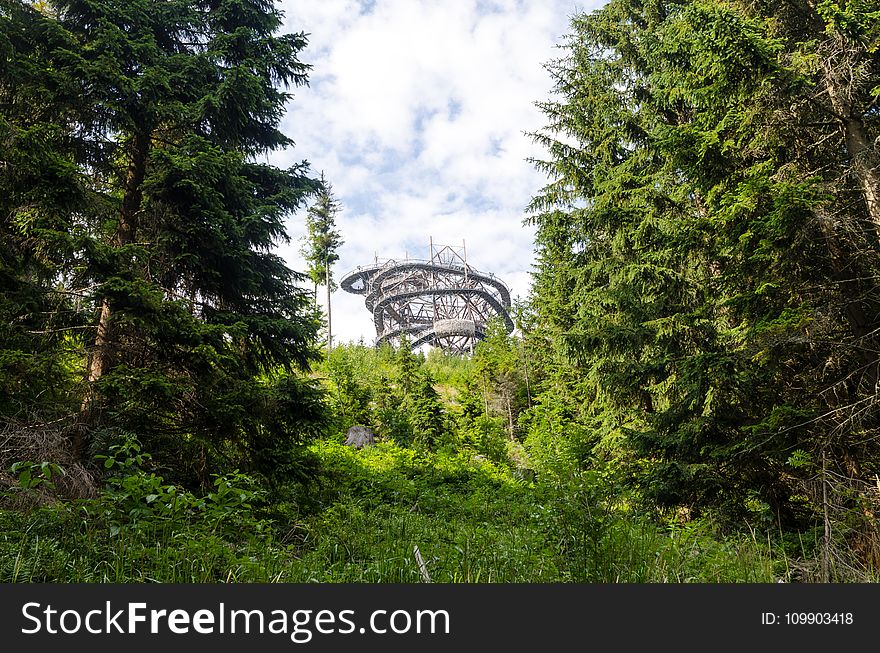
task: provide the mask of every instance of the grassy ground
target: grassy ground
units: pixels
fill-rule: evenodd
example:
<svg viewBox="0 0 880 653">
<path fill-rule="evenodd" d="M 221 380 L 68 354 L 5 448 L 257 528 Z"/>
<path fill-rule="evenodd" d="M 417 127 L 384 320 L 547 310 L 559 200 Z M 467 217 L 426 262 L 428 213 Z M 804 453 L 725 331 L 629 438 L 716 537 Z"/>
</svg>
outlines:
<svg viewBox="0 0 880 653">
<path fill-rule="evenodd" d="M 550 488 L 525 482 L 487 461 L 454 454 L 423 454 L 388 443 L 357 452 L 336 442 L 324 441 L 312 446 L 323 470 L 318 481 L 297 498 L 251 496 L 232 483 L 206 501 L 191 497 L 175 505 L 175 490 L 146 475 L 101 499 L 0 512 L 0 582 L 422 582 L 413 548 L 418 547 L 433 582 L 774 582 L 785 566 L 771 557 L 767 546 L 750 539 L 720 539 L 699 524 L 673 531 L 661 529 L 604 503 L 594 480 Z"/>
</svg>

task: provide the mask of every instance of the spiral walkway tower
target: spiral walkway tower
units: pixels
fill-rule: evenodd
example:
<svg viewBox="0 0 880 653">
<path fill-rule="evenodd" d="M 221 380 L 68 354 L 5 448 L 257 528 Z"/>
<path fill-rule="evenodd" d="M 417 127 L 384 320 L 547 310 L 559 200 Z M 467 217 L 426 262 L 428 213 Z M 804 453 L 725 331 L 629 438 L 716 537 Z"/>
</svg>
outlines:
<svg viewBox="0 0 880 653">
<path fill-rule="evenodd" d="M 430 259 L 387 260 L 358 268 L 345 275 L 341 281 L 342 290 L 364 296 L 366 308 L 372 312 L 377 335 L 376 345 L 388 342 L 397 344 L 404 333 L 414 348 L 426 343 L 450 353 L 463 354 L 472 352 L 475 343 L 485 337 L 487 321 L 500 315 L 509 333 L 515 328 L 508 312 L 511 305 L 509 288 L 492 274 L 478 271 L 468 265 L 465 247 L 435 246 L 430 244 Z"/>
</svg>

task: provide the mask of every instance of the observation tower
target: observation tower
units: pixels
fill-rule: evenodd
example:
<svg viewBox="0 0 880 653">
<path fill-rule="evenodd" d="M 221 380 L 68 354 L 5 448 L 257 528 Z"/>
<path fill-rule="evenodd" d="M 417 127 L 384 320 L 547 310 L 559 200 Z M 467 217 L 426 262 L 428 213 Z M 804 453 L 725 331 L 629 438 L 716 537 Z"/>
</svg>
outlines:
<svg viewBox="0 0 880 653">
<path fill-rule="evenodd" d="M 345 275 L 341 281 L 342 290 L 364 296 L 365 306 L 372 312 L 377 335 L 376 346 L 386 342 L 396 344 L 405 333 L 413 348 L 426 344 L 457 354 L 471 353 L 476 342 L 484 338 L 488 320 L 500 315 L 509 333 L 515 328 L 509 314 L 511 304 L 509 288 L 491 273 L 477 271 L 468 264 L 464 240 L 461 247 L 435 246 L 432 239 L 429 246 L 430 259 L 379 260 L 377 256 L 373 265 L 359 267 Z"/>
</svg>

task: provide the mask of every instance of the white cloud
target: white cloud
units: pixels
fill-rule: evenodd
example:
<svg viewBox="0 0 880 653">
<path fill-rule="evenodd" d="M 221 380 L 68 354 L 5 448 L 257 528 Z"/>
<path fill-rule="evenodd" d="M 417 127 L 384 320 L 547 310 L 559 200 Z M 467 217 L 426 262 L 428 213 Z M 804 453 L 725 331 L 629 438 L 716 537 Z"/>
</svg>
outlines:
<svg viewBox="0 0 880 653">
<path fill-rule="evenodd" d="M 310 88 L 297 89 L 282 129 L 296 141 L 296 149 L 274 157 L 279 165 L 307 158 L 315 171 L 324 170 L 344 208 L 337 221 L 344 238 L 336 275 L 379 258 L 427 257 L 429 236 L 436 243 L 458 245 L 466 239 L 469 260 L 477 269 L 494 272 L 510 286 L 513 296 L 526 296 L 533 257 L 533 230 L 522 225 L 526 203 L 545 181 L 525 159 L 543 154 L 524 133 L 542 128 L 545 120 L 533 103 L 548 98 L 553 84 L 542 65 L 560 53 L 554 47 L 568 30 L 570 17 L 579 9 L 601 4 L 595 0 L 579 7 L 569 0 L 403 0 L 294 2 L 285 0 L 286 30 L 311 33 L 302 59 L 313 65 Z M 376 333 L 360 297 L 338 291 L 333 296 L 334 333 L 338 341 L 372 340 Z M 296 270 L 304 268 L 297 241 L 279 251 Z M 291 220 L 291 235 L 298 239 L 304 232 L 301 214 Z"/>
</svg>

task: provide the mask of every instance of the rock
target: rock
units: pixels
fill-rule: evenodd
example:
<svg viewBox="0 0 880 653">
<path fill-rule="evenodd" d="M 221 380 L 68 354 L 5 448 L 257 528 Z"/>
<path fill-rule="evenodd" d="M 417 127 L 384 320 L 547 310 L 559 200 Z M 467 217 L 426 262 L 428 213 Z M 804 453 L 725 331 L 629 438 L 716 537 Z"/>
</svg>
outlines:
<svg viewBox="0 0 880 653">
<path fill-rule="evenodd" d="M 373 430 L 367 427 L 360 425 L 355 425 L 348 429 L 345 444 L 358 449 L 368 446 L 373 446 L 375 442 L 375 434 Z"/>
</svg>

